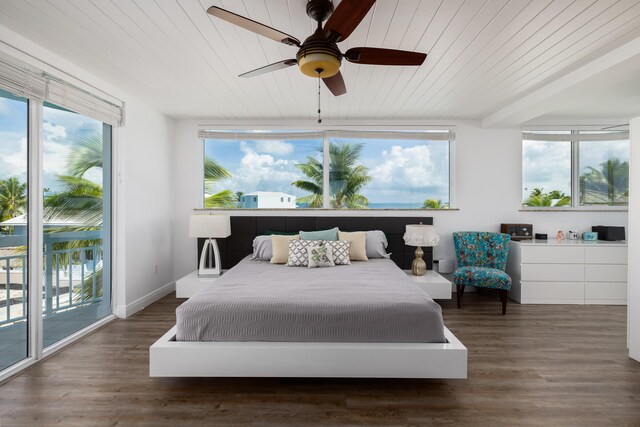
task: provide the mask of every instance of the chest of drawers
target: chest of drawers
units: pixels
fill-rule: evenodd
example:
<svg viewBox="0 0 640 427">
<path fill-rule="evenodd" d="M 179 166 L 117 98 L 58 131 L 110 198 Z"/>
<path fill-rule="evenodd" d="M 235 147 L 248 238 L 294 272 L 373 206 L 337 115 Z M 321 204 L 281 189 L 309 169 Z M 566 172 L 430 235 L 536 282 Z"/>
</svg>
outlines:
<svg viewBox="0 0 640 427">
<path fill-rule="evenodd" d="M 560 241 L 551 240 L 547 242 L 536 241 L 522 242 L 512 242 L 508 261 L 507 272 L 512 278 L 513 284 L 509 294 L 512 299 L 523 304 L 627 304 L 627 246 L 625 242 L 606 242 Z"/>
</svg>

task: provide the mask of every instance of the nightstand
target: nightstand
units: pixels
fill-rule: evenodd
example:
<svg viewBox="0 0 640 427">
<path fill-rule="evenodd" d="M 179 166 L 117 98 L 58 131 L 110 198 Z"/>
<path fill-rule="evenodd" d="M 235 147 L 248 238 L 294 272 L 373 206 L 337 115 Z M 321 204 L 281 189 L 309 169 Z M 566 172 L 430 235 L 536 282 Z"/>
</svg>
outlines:
<svg viewBox="0 0 640 427">
<path fill-rule="evenodd" d="M 220 278 L 220 276 L 206 277 L 198 277 L 198 272 L 196 270 L 176 281 L 176 298 L 188 298 L 192 296 L 201 289 L 214 284 L 216 280 Z M 223 270 L 224 273 L 227 270 Z"/>
<path fill-rule="evenodd" d="M 433 270 L 428 270 L 423 276 L 416 276 L 412 274 L 411 270 L 403 270 L 408 277 L 422 289 L 428 293 L 433 299 L 451 299 L 452 294 L 451 287 L 451 282 Z"/>
</svg>

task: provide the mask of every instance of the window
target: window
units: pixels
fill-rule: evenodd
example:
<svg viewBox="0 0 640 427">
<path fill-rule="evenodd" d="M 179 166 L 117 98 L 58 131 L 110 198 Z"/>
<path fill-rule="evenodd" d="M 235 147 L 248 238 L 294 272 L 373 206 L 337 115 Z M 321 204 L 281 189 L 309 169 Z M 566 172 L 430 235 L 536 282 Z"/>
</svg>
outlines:
<svg viewBox="0 0 640 427">
<path fill-rule="evenodd" d="M 366 132 L 344 131 L 313 132 L 309 131 L 201 131 L 200 135 L 204 140 L 204 197 L 203 204 L 205 208 L 321 208 L 346 209 L 446 209 L 450 207 L 450 146 L 455 133 L 447 131 L 370 131 Z"/>
<path fill-rule="evenodd" d="M 296 208 L 315 207 L 318 202 L 322 205 L 322 139 L 314 132 L 281 134 L 272 136 L 267 132 L 229 132 L 216 134 L 216 138 L 206 138 L 204 144 L 204 208 Z M 311 174 L 312 180 L 303 183 Z"/>
<path fill-rule="evenodd" d="M 523 207 L 550 208 L 615 206 L 627 206 L 629 186 L 629 139 L 628 132 L 614 131 L 538 131 L 534 132 L 523 132 Z"/>
</svg>

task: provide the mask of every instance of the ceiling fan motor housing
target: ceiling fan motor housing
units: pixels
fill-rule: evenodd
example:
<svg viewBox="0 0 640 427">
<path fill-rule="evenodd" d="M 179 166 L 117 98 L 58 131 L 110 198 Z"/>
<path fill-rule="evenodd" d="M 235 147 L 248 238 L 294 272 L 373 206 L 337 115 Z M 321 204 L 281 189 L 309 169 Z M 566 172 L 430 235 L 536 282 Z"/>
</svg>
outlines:
<svg viewBox="0 0 640 427">
<path fill-rule="evenodd" d="M 306 12 L 309 17 L 314 20 L 320 23 L 326 20 L 331 14 L 334 10 L 331 0 L 308 0 L 306 7 Z"/>
<path fill-rule="evenodd" d="M 298 51 L 296 57 L 300 71 L 305 75 L 316 78 L 318 77 L 325 78 L 330 77 L 338 73 L 341 64 L 342 54 L 335 43 L 327 40 L 320 29 L 304 41 L 301 47 Z"/>
</svg>

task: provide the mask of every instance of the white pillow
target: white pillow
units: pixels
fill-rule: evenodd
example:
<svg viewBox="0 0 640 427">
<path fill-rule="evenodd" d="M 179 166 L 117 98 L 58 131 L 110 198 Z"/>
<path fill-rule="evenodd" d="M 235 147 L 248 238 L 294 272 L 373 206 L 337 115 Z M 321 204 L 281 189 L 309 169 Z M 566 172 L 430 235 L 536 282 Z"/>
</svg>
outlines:
<svg viewBox="0 0 640 427">
<path fill-rule="evenodd" d="M 317 246 L 323 242 L 320 240 L 290 240 L 288 244 L 288 255 L 287 266 L 294 267 L 304 267 L 308 266 L 308 248 L 312 246 Z"/>
<path fill-rule="evenodd" d="M 327 267 L 334 267 L 335 265 L 332 252 L 332 247 L 325 244 L 321 244 L 316 246 L 310 246 L 307 248 L 308 254 L 308 268 Z"/>
<path fill-rule="evenodd" d="M 347 265 L 351 264 L 349 255 L 350 241 L 345 240 L 343 241 L 324 241 L 324 244 L 331 247 L 332 251 L 333 258 L 336 265 Z"/>
</svg>

